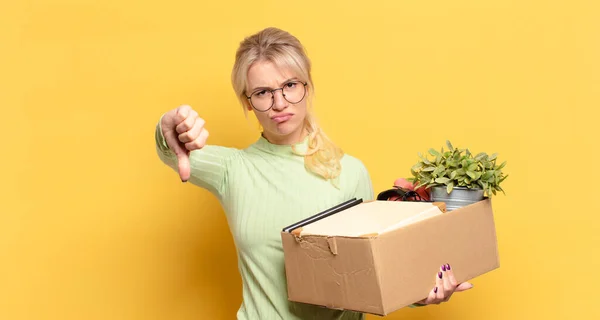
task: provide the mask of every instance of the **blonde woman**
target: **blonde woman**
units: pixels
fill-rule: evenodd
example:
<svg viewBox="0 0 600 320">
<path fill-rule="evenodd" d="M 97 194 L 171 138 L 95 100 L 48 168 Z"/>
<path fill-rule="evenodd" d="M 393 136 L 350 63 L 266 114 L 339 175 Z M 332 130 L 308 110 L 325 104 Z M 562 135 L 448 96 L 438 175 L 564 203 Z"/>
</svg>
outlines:
<svg viewBox="0 0 600 320">
<path fill-rule="evenodd" d="M 264 130 L 253 144 L 244 149 L 239 149 L 207 144 L 208 132 L 204 127 L 204 121 L 192 107 L 184 105 L 164 113 L 157 125 L 155 137 L 158 155 L 163 162 L 178 172 L 181 179 L 208 190 L 218 198 L 225 212 L 238 254 L 238 264 L 243 286 L 243 301 L 237 313 L 237 319 L 363 319 L 365 315 L 355 312 L 335 310 L 288 301 L 280 229 L 351 198 L 374 199 L 374 193 L 367 169 L 360 160 L 346 154 L 327 137 L 311 113 L 310 103 L 314 90 L 311 74 L 311 65 L 302 45 L 295 37 L 280 29 L 267 28 L 243 40 L 237 51 L 231 77 L 233 88 L 245 112 L 253 111 Z M 469 288 L 469 284 L 456 285 L 449 266 L 441 266 L 437 286 L 432 289 L 430 297 L 419 304 L 439 303 L 448 299 L 454 291 Z"/>
</svg>

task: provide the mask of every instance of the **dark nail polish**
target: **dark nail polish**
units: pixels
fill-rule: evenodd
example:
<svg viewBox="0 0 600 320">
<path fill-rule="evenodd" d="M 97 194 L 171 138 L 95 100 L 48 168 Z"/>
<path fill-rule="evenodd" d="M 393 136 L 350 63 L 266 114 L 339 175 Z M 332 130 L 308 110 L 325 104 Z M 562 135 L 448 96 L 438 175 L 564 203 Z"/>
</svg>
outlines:
<svg viewBox="0 0 600 320">
<path fill-rule="evenodd" d="M 441 280 L 442 276 L 442 272 L 439 272 L 438 275 L 438 276 Z"/>
<path fill-rule="evenodd" d="M 182 180 L 184 179 L 180 180 L 184 183 L 188 182 L 186 181 L 188 180 Z"/>
<path fill-rule="evenodd" d="M 442 265 L 442 270 L 445 271 L 446 271 L 446 265 Z"/>
<path fill-rule="evenodd" d="M 451 269 L 449 264 L 447 264 L 446 267 L 447 270 L 450 270 Z"/>
<path fill-rule="evenodd" d="M 434 293 L 437 293 L 438 289 L 436 286 L 434 289 Z"/>
</svg>

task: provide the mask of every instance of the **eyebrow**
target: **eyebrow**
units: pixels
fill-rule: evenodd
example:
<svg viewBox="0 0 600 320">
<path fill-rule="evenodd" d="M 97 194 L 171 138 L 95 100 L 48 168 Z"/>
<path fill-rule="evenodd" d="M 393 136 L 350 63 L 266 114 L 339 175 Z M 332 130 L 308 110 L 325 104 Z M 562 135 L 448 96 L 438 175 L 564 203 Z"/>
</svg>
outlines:
<svg viewBox="0 0 600 320">
<path fill-rule="evenodd" d="M 266 89 L 270 90 L 273 88 L 266 86 L 258 86 L 260 87 L 256 87 L 249 91 L 250 92 L 252 93 L 258 90 L 259 89 Z M 296 77 L 292 77 L 294 78 L 290 78 L 281 83 L 281 87 L 282 86 L 287 83 L 293 81 L 298 81 L 300 80 Z"/>
</svg>

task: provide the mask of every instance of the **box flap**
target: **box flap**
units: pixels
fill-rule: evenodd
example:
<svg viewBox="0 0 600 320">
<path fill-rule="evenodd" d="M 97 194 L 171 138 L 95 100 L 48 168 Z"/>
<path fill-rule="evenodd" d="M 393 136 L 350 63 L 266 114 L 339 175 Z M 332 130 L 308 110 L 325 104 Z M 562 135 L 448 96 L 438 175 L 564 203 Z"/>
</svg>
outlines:
<svg viewBox="0 0 600 320">
<path fill-rule="evenodd" d="M 339 236 L 354 237 L 372 236 L 389 232 L 406 225 L 429 218 L 436 215 L 442 214 L 442 209 L 436 204 L 429 202 L 378 201 L 371 201 L 362 203 L 302 227 L 297 233 L 302 236 L 307 235 Z"/>
</svg>

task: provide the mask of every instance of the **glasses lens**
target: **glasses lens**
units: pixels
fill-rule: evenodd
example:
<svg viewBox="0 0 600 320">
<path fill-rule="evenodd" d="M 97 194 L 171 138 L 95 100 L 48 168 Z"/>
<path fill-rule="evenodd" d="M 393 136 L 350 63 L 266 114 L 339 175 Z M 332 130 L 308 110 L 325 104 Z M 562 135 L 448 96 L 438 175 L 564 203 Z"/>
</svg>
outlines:
<svg viewBox="0 0 600 320">
<path fill-rule="evenodd" d="M 251 97 L 251 102 L 254 108 L 260 111 L 265 111 L 269 109 L 273 103 L 272 94 L 271 92 L 266 90 L 261 90 L 263 91 L 258 91 L 252 94 Z"/>
<path fill-rule="evenodd" d="M 289 102 L 293 104 L 300 102 L 304 97 L 305 93 L 305 87 L 303 83 L 299 82 L 288 82 L 290 83 L 286 83 L 283 87 L 283 92 L 285 99 Z"/>
</svg>

